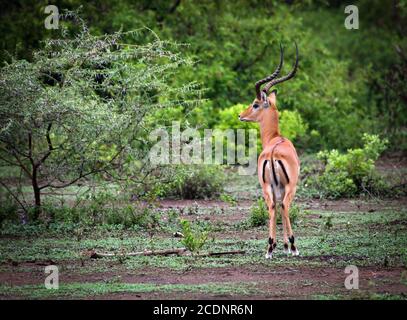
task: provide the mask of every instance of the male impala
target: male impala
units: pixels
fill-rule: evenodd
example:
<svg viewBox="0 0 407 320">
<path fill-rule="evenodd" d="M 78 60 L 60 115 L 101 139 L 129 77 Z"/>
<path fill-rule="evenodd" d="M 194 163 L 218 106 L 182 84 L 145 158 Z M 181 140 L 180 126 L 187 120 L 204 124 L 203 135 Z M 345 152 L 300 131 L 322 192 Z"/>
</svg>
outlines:
<svg viewBox="0 0 407 320">
<path fill-rule="evenodd" d="M 280 135 L 278 111 L 276 105 L 276 89 L 269 94 L 270 88 L 279 83 L 289 80 L 295 75 L 298 65 L 298 48 L 296 44 L 296 59 L 294 67 L 290 73 L 283 77 L 276 79 L 281 69 L 283 62 L 283 50 L 280 44 L 280 61 L 279 65 L 273 74 L 255 83 L 256 97 L 252 104 L 243 112 L 239 116 L 240 121 L 247 121 L 258 122 L 260 126 L 260 131 L 263 150 L 258 159 L 258 177 L 263 191 L 263 195 L 269 210 L 269 233 L 268 246 L 266 258 L 272 258 L 272 253 L 276 246 L 276 219 L 275 208 L 277 203 L 281 203 L 282 211 L 283 232 L 284 242 L 284 252 L 296 256 L 300 254 L 294 243 L 294 237 L 291 226 L 289 215 L 290 205 L 294 197 L 298 180 L 300 168 L 300 162 L 293 144 L 287 139 Z M 262 91 L 261 88 L 263 84 L 266 84 Z M 289 247 L 289 241 L 291 245 L 291 250 Z"/>
</svg>

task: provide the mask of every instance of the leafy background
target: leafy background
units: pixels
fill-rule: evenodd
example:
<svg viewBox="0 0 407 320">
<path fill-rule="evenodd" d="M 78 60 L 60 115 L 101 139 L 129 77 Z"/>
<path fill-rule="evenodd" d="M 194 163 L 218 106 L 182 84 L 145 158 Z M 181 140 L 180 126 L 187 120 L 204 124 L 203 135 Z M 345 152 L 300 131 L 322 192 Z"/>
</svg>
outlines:
<svg viewBox="0 0 407 320">
<path fill-rule="evenodd" d="M 272 71 L 278 62 L 278 45 L 281 41 L 285 45 L 286 61 L 283 71 L 287 72 L 292 65 L 294 48 L 293 41 L 297 41 L 300 49 L 300 68 L 296 79 L 278 87 L 278 104 L 282 113 L 283 133 L 296 140 L 296 145 L 300 150 L 316 151 L 327 148 L 343 149 L 362 146 L 363 133 L 376 133 L 387 136 L 390 141 L 389 150 L 406 150 L 406 89 L 405 85 L 407 1 L 355 1 L 351 3 L 359 7 L 359 30 L 347 30 L 344 26 L 345 17 L 344 8 L 348 1 L 243 1 L 138 1 L 122 0 L 113 2 L 104 0 L 92 1 L 52 1 L 60 9 L 78 10 L 93 34 L 111 33 L 120 29 L 127 31 L 147 26 L 161 38 L 183 44 L 181 51 L 196 62 L 193 68 L 186 68 L 173 79 L 174 85 L 197 80 L 205 90 L 206 102 L 193 110 L 183 107 L 167 110 L 157 115 L 157 121 L 161 121 L 164 112 L 167 121 L 174 119 L 187 119 L 192 126 L 215 127 L 226 123 L 230 127 L 242 126 L 229 113 L 237 113 L 254 98 L 253 83 Z M 44 29 L 44 8 L 49 1 L 26 1 L 3 2 L 1 15 L 0 32 L 2 36 L 0 45 L 2 62 L 9 61 L 10 57 L 5 50 L 20 58 L 32 59 L 32 50 L 40 47 L 40 40 L 55 36 L 55 31 Z M 152 40 L 144 34 L 139 39 L 129 38 L 129 42 L 147 42 Z"/>
</svg>

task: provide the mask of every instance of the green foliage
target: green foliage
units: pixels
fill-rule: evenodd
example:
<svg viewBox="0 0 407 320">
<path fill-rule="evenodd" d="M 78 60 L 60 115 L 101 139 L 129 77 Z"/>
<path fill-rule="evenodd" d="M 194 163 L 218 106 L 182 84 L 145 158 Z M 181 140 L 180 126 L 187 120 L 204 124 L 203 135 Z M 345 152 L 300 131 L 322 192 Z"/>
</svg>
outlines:
<svg viewBox="0 0 407 320">
<path fill-rule="evenodd" d="M 287 110 L 282 110 L 279 115 L 280 121 L 280 130 L 282 135 L 287 138 L 293 141 L 304 136 L 307 130 L 307 126 L 304 122 L 299 112 L 294 110 L 295 111 Z"/>
<path fill-rule="evenodd" d="M 75 10 L 82 4 L 81 14 L 91 22 L 91 31 L 97 35 L 110 34 L 120 29 L 132 30 L 148 26 L 155 33 L 123 34 L 124 40 L 128 44 L 153 42 L 156 36 L 178 42 L 186 43 L 185 50 L 190 57 L 197 61 L 193 68 L 181 68 L 181 72 L 170 78 L 173 85 L 198 80 L 207 89 L 203 96 L 209 100 L 195 111 L 188 110 L 184 106 L 158 113 L 157 119 L 166 122 L 169 118 L 188 119 L 194 125 L 206 125 L 210 127 L 220 124 L 219 111 L 237 104 L 248 105 L 254 97 L 254 82 L 272 71 L 278 62 L 278 45 L 281 41 L 285 47 L 285 63 L 282 73 L 288 72 L 293 58 L 293 40 L 298 41 L 300 52 L 300 67 L 295 79 L 279 86 L 278 102 L 280 111 L 291 111 L 299 113 L 310 134 L 298 140 L 296 145 L 311 151 L 336 148 L 342 151 L 357 146 L 363 132 L 375 133 L 387 132 L 394 148 L 405 149 L 406 133 L 405 126 L 407 114 L 405 89 L 406 61 L 405 57 L 407 14 L 405 1 L 358 1 L 361 28 L 353 33 L 343 27 L 345 2 L 341 1 L 271 1 L 266 5 L 260 0 L 226 2 L 196 1 L 111 1 L 105 0 L 84 2 L 79 0 L 60 0 L 57 7 Z M 40 45 L 40 40 L 55 36 L 55 30 L 46 30 L 43 26 L 45 1 L 26 1 L 24 6 L 12 2 L 4 10 L 0 26 L 0 31 L 4 36 L 0 43 L 0 48 L 13 52 L 29 61 L 33 59 L 32 50 Z M 12 61 L 9 57 L 0 50 L 0 60 Z M 290 126 L 285 134 L 289 137 L 296 126 Z M 258 14 L 258 8 L 262 8 L 262 15 Z"/>
<path fill-rule="evenodd" d="M 0 208 L 0 228 L 2 225 L 3 221 L 7 221 L 5 220 L 16 222 L 18 219 L 18 210 L 19 206 L 9 193 L 6 192 L 0 189 L 0 199 L 1 203 Z"/>
<path fill-rule="evenodd" d="M 182 232 L 184 236 L 181 240 L 181 242 L 187 249 L 193 253 L 199 252 L 202 247 L 204 246 L 207 241 L 208 237 L 208 231 L 206 230 L 201 231 L 193 228 L 188 220 L 182 219 L 181 219 L 180 223 L 182 228 Z"/>
<path fill-rule="evenodd" d="M 289 211 L 290 222 L 293 224 L 297 222 L 301 215 L 301 210 L 299 206 L 293 201 L 291 204 Z M 277 222 L 281 221 L 281 218 L 278 217 L 277 220 Z"/>
<path fill-rule="evenodd" d="M 65 201 L 57 201 L 59 198 L 46 198 L 42 206 L 42 219 L 36 220 L 33 215 L 32 208 L 29 208 L 27 222 L 31 224 L 63 224 L 69 227 L 76 226 L 78 230 L 82 228 L 101 226 L 108 228 L 114 227 L 115 228 L 150 231 L 160 227 L 159 222 L 160 216 L 153 206 L 146 203 L 134 202 L 128 202 L 129 194 L 122 194 L 120 189 L 110 188 L 103 188 L 100 186 L 96 189 L 90 189 L 76 196 L 74 203 L 65 203 Z"/>
<path fill-rule="evenodd" d="M 228 203 L 233 206 L 237 205 L 237 201 L 236 197 L 229 194 L 226 194 L 224 193 L 220 195 L 220 200 Z"/>
<path fill-rule="evenodd" d="M 251 122 L 243 122 L 238 119 L 238 115 L 248 107 L 248 105 L 237 104 L 232 106 L 225 108 L 219 111 L 219 119 L 217 123 L 216 128 L 223 129 L 258 129 L 258 124 Z"/>
<path fill-rule="evenodd" d="M 251 207 L 249 221 L 249 225 L 252 227 L 257 227 L 261 226 L 266 225 L 269 220 L 269 216 L 268 209 L 265 202 L 262 198 L 259 198 L 256 204 Z"/>
<path fill-rule="evenodd" d="M 346 196 L 352 196 L 364 192 L 375 192 L 385 187 L 385 184 L 375 172 L 375 162 L 381 153 L 385 150 L 388 143 L 387 139 L 382 140 L 376 135 L 370 135 L 366 134 L 363 136 L 364 148 L 350 149 L 344 154 L 340 153 L 336 150 L 319 152 L 318 156 L 325 164 L 324 170 L 321 176 L 316 178 L 316 183 L 323 189 L 326 197 L 336 198 Z"/>
<path fill-rule="evenodd" d="M 76 207 L 60 206 L 44 204 L 44 211 L 53 223 L 63 223 L 67 225 L 78 225 L 87 227 L 91 227 L 103 225 L 110 226 L 119 226 L 126 229 L 141 230 L 151 230 L 159 226 L 159 216 L 152 208 L 140 206 L 136 204 L 131 204 L 120 207 L 116 207 L 112 208 L 105 204 L 103 205 L 99 205 L 95 203 L 91 203 L 90 205 L 84 205 Z"/>
<path fill-rule="evenodd" d="M 263 198 L 259 198 L 256 203 L 251 207 L 249 221 L 249 226 L 253 227 L 257 227 L 265 225 L 269 222 L 269 212 L 266 204 Z M 290 223 L 295 223 L 300 215 L 300 208 L 293 202 L 289 210 Z M 275 212 L 277 219 L 277 223 L 280 224 L 282 223 L 282 214 L 281 210 L 283 210 L 276 205 L 276 212 Z"/>
<path fill-rule="evenodd" d="M 63 188 L 84 178 L 103 172 L 115 171 L 118 166 L 137 168 L 138 177 L 142 170 L 134 163 L 143 161 L 149 149 L 149 143 L 146 137 L 151 127 L 145 117 L 159 109 L 181 105 L 192 105 L 194 88 L 192 84 L 176 86 L 169 79 L 183 66 L 190 65 L 190 61 L 175 53 L 177 46 L 155 38 L 151 43 L 135 45 L 125 43 L 124 37 L 135 37 L 138 32 L 149 34 L 147 30 L 125 33 L 121 32 L 99 36 L 91 34 L 85 24 L 71 12 L 60 17 L 76 20 L 80 25 L 69 26 L 61 24 L 60 38 L 46 40 L 42 48 L 34 52 L 32 61 L 14 59 L 0 70 L 0 119 L 0 165 L 10 165 L 20 167 L 26 178 L 31 179 L 38 209 L 41 205 L 40 197 L 42 190 L 52 187 Z"/>
</svg>

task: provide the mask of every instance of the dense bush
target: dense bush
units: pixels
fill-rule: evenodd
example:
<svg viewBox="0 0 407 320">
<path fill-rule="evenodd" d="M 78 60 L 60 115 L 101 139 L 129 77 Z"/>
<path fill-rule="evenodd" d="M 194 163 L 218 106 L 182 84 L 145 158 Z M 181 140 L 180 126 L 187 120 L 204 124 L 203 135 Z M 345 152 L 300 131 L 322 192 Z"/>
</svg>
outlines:
<svg viewBox="0 0 407 320">
<path fill-rule="evenodd" d="M 103 173 L 113 175 L 127 164 L 136 169 L 135 162 L 143 162 L 149 146 L 147 137 L 149 130 L 146 115 L 167 107 L 190 104 L 193 99 L 194 85 L 190 84 L 180 87 L 175 86 L 170 79 L 181 67 L 188 65 L 191 61 L 172 51 L 176 46 L 158 39 L 146 45 L 127 45 L 124 38 L 139 33 L 135 32 L 119 32 L 96 37 L 74 13 L 66 13 L 60 23 L 75 20 L 80 24 L 61 28 L 58 39 L 47 39 L 42 48 L 34 52 L 32 61 L 14 60 L 0 69 L 0 167 L 16 167 L 22 170 L 18 182 L 29 179 L 35 201 L 36 216 L 41 212 L 41 196 L 45 189 L 67 187 L 88 177 Z M 21 203 L 26 201 L 11 182 L 1 179 L 0 184 Z M 134 176 L 143 175 L 140 168 Z"/>
<path fill-rule="evenodd" d="M 200 199 L 213 198 L 220 195 L 223 191 L 224 179 L 224 175 L 221 167 L 217 166 L 198 166 L 178 166 L 174 177 L 170 183 L 167 192 L 167 196 L 177 196 L 186 199 Z"/>
<path fill-rule="evenodd" d="M 385 139 L 381 139 L 376 135 L 371 135 L 365 134 L 363 137 L 364 146 L 361 148 L 350 149 L 345 153 L 341 153 L 336 150 L 327 151 L 323 151 L 318 154 L 319 159 L 323 161 L 324 166 L 323 173 L 311 179 L 311 186 L 314 182 L 322 191 L 324 196 L 332 198 L 349 197 L 366 192 L 377 194 L 381 191 L 385 191 L 388 186 L 375 170 L 375 162 L 383 151 L 386 149 L 388 141 Z"/>
<path fill-rule="evenodd" d="M 19 206 L 17 202 L 13 199 L 9 193 L 5 192 L 0 192 L 0 203 L 1 201 L 0 210 L 0 226 L 2 225 L 3 221 L 9 220 L 10 221 L 16 222 L 18 219 L 18 214 L 17 214 Z"/>
<path fill-rule="evenodd" d="M 223 192 L 225 180 L 224 172 L 222 167 L 217 165 L 169 165 L 164 167 L 157 169 L 150 178 L 149 182 L 143 185 L 141 189 L 135 190 L 136 195 L 146 198 L 154 199 L 158 197 L 161 198 L 165 197 L 187 199 L 207 199 L 219 197 Z M 157 177 L 160 179 L 153 179 Z"/>
<path fill-rule="evenodd" d="M 154 40 L 156 33 L 160 38 L 188 44 L 184 51 L 197 62 L 192 70 L 188 68 L 170 79 L 175 85 L 191 80 L 198 81 L 207 89 L 203 95 L 209 101 L 196 113 L 184 107 L 175 110 L 167 109 L 159 115 L 165 119 L 169 116 L 184 119 L 191 114 L 191 125 L 217 125 L 219 110 L 241 103 L 247 105 L 254 97 L 254 82 L 273 70 L 278 62 L 278 45 L 280 41 L 284 44 L 286 56 L 283 73 L 287 72 L 293 60 L 293 40 L 298 41 L 300 52 L 300 68 L 295 79 L 278 87 L 280 110 L 299 112 L 310 133 L 307 139 L 298 140 L 297 146 L 313 151 L 336 148 L 342 151 L 357 146 L 363 132 L 375 133 L 387 132 L 394 148 L 405 149 L 405 123 L 407 114 L 405 88 L 406 61 L 405 56 L 407 7 L 404 1 L 354 1 L 360 11 L 360 30 L 350 31 L 343 27 L 345 1 L 248 1 L 154 1 L 142 0 L 100 1 L 60 0 L 57 7 L 74 10 L 83 5 L 82 13 L 85 19 L 91 21 L 91 30 L 96 34 L 109 34 L 122 28 L 127 31 L 147 26 L 153 30 L 155 34 L 140 34 L 135 39 L 129 35 L 125 40 L 129 43 L 146 43 Z M 15 1 L 6 6 L 0 24 L 0 30 L 4 36 L 0 43 L 0 48 L 17 53 L 28 60 L 32 59 L 32 48 L 39 46 L 41 40 L 55 35 L 54 31 L 46 30 L 43 24 L 45 3 L 36 1 L 26 1 L 24 6 Z M 9 59 L 4 50 L 0 50 L 0 60 Z M 263 14 L 258 14 L 260 7 Z"/>
</svg>

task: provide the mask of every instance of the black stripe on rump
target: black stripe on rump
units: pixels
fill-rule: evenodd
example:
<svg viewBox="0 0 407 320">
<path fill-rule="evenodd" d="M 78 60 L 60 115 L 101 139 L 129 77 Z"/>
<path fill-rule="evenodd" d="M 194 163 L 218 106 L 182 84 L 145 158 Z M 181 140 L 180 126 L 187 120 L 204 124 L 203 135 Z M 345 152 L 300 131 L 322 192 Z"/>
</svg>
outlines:
<svg viewBox="0 0 407 320">
<path fill-rule="evenodd" d="M 263 183 L 265 183 L 265 168 L 268 160 L 265 160 L 263 163 L 263 168 L 262 175 Z"/>
<path fill-rule="evenodd" d="M 282 164 L 284 163 L 280 160 L 278 160 L 279 163 L 283 170 L 283 171 L 288 183 L 289 183 L 289 178 L 286 170 L 284 165 Z"/>
</svg>

